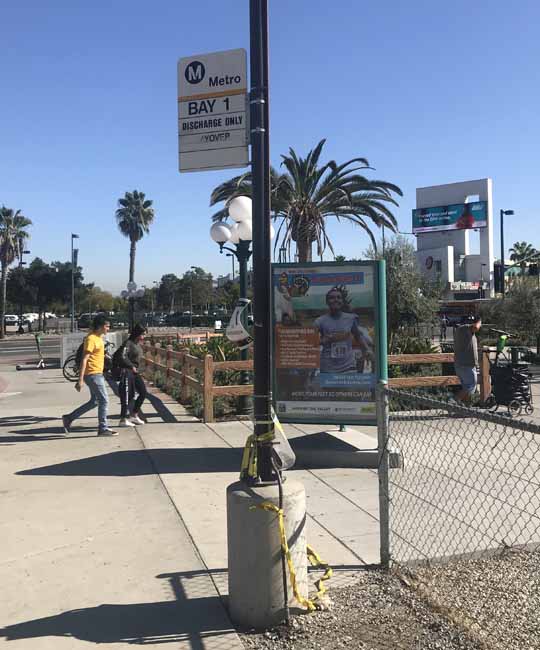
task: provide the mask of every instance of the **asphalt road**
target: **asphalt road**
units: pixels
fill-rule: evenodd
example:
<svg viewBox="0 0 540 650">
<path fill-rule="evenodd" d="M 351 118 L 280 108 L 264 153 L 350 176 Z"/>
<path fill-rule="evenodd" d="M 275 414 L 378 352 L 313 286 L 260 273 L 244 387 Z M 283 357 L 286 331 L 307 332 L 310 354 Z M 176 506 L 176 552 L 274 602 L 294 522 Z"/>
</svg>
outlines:
<svg viewBox="0 0 540 650">
<path fill-rule="evenodd" d="M 26 364 L 35 361 L 37 364 L 38 354 L 34 337 L 12 335 L 8 335 L 8 337 L 0 342 L 0 365 Z M 41 349 L 43 356 L 48 363 L 59 362 L 60 354 L 60 336 L 46 336 L 41 343 Z"/>
</svg>

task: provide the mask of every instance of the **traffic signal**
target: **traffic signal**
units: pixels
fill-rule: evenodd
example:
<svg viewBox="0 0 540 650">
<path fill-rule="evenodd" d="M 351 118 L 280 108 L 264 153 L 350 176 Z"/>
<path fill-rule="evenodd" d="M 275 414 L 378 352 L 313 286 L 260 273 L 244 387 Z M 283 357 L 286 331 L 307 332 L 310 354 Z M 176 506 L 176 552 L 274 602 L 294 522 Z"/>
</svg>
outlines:
<svg viewBox="0 0 540 650">
<path fill-rule="evenodd" d="M 539 274 L 539 267 L 537 263 L 531 263 L 533 264 L 529 264 L 528 271 L 528 275 L 531 276 L 538 276 Z"/>
</svg>

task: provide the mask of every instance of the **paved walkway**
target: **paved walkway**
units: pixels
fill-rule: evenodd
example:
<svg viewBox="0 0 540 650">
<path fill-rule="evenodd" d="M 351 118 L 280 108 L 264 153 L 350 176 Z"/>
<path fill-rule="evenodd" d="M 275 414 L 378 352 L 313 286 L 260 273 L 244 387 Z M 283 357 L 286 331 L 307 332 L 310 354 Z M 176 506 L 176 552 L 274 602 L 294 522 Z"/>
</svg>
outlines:
<svg viewBox="0 0 540 650">
<path fill-rule="evenodd" d="M 64 435 L 59 416 L 82 401 L 58 370 L 16 372 L 5 366 L 0 396 L 0 489 L 3 506 L 0 526 L 3 554 L 0 564 L 0 580 L 3 588 L 0 603 L 0 642 L 23 650 L 79 648 L 95 642 L 121 649 L 133 644 L 162 648 L 165 642 L 181 650 L 234 650 L 243 648 L 227 616 L 226 531 L 225 487 L 237 479 L 242 447 L 249 430 L 247 421 L 203 425 L 189 416 L 180 405 L 163 395 L 145 409 L 149 423 L 136 429 L 123 429 L 117 438 L 96 438 L 93 413 L 79 422 L 69 436 Z M 377 473 L 354 468 L 310 469 L 308 463 L 291 473 L 304 482 L 308 499 L 308 540 L 337 570 L 333 584 L 344 584 L 361 565 L 378 562 Z M 350 429 L 336 446 L 355 451 L 349 442 L 364 448 L 375 446 L 373 429 L 361 433 Z M 313 427 L 289 427 L 288 436 L 317 443 L 317 437 L 329 435 Z M 118 415 L 117 400 L 112 396 L 113 425 Z"/>
</svg>

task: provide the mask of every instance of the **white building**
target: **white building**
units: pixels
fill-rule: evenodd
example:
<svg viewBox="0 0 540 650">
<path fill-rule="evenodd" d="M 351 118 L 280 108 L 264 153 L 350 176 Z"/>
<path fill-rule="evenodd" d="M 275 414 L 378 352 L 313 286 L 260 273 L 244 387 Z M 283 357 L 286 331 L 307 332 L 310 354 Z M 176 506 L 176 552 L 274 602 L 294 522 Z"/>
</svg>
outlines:
<svg viewBox="0 0 540 650">
<path fill-rule="evenodd" d="M 421 188 L 416 189 L 416 209 L 413 213 L 413 231 L 417 237 L 417 258 L 421 271 L 430 278 L 442 282 L 445 289 L 445 300 L 463 300 L 477 298 L 481 296 L 490 297 L 494 295 L 494 279 L 492 183 L 490 178 Z M 478 253 L 471 253 L 471 234 L 478 230 L 480 243 Z"/>
</svg>

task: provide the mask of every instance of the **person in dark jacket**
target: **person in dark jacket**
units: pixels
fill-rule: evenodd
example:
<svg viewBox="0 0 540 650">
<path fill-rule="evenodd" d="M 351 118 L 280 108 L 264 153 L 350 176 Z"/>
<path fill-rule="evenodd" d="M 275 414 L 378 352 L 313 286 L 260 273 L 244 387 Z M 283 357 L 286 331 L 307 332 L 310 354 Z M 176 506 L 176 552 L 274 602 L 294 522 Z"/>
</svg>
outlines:
<svg viewBox="0 0 540 650">
<path fill-rule="evenodd" d="M 139 324 L 135 324 L 124 346 L 122 361 L 122 372 L 119 387 L 121 406 L 121 410 L 119 426 L 124 427 L 131 427 L 145 423 L 140 414 L 141 407 L 147 395 L 146 387 L 143 379 L 139 372 L 139 367 L 143 357 L 143 350 L 141 345 L 147 330 Z M 133 400 L 136 393 L 137 397 L 133 403 L 130 416 L 128 416 L 130 404 Z"/>
<path fill-rule="evenodd" d="M 462 324 L 454 330 L 454 362 L 456 374 L 459 378 L 461 382 L 461 389 L 455 396 L 456 401 L 465 404 L 469 404 L 472 396 L 475 392 L 478 381 L 478 367 L 479 363 L 478 350 L 478 345 L 476 334 L 480 329 L 482 324 L 480 316 L 475 316 L 468 319 Z"/>
</svg>

